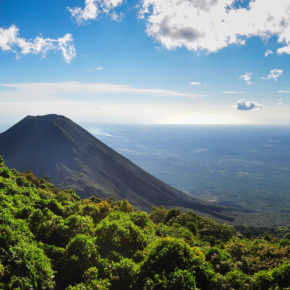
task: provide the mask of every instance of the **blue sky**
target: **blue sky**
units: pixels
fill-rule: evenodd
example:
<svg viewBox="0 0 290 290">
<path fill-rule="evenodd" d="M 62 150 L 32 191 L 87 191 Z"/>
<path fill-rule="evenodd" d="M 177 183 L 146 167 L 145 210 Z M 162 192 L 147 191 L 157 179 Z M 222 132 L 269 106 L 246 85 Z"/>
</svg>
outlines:
<svg viewBox="0 0 290 290">
<path fill-rule="evenodd" d="M 27 115 L 54 113 L 63 114 L 81 122 L 119 123 L 196 124 L 290 124 L 290 65 L 290 5 L 288 0 L 273 1 L 269 0 L 243 1 L 219 0 L 187 0 L 175 1 L 153 0 L 128 1 L 120 0 L 79 0 L 75 1 L 53 0 L 48 1 L 10 0 L 0 0 L 0 123 L 12 123 Z"/>
</svg>

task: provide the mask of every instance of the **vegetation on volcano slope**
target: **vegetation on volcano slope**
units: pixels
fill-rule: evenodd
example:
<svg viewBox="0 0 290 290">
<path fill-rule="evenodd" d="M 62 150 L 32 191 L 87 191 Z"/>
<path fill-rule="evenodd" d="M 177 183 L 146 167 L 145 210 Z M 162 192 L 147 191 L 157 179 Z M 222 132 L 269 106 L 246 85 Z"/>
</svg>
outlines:
<svg viewBox="0 0 290 290">
<path fill-rule="evenodd" d="M 47 182 L 47 178 L 37 179 L 32 172 L 21 173 L 7 168 L 1 157 L 0 167 L 0 289 L 7 289 L 169 289 L 284 289 L 290 286 L 290 233 L 286 234 L 281 240 L 267 234 L 258 238 L 247 238 L 236 232 L 234 228 L 225 224 L 219 224 L 212 220 L 200 217 L 190 212 L 181 212 L 176 209 L 153 208 L 150 214 L 136 210 L 126 201 L 101 200 L 93 197 L 82 201 L 72 190 L 61 190 Z"/>
</svg>

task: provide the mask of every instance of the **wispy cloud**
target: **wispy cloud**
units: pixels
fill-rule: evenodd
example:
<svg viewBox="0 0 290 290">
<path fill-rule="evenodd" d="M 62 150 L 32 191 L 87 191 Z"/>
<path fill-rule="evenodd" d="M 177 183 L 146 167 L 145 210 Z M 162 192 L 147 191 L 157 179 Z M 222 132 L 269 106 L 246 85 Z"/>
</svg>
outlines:
<svg viewBox="0 0 290 290">
<path fill-rule="evenodd" d="M 250 85 L 254 83 L 251 81 L 251 80 L 253 73 L 251 72 L 246 72 L 246 73 L 240 76 L 240 79 L 244 80 L 246 83 L 246 84 Z"/>
<path fill-rule="evenodd" d="M 247 111 L 263 109 L 264 107 L 265 106 L 254 101 L 247 101 L 246 99 L 242 99 L 236 102 L 238 103 L 233 107 L 237 110 L 243 111 Z"/>
<path fill-rule="evenodd" d="M 281 93 L 288 93 L 286 94 L 290 93 L 290 90 L 279 90 L 276 92 Z"/>
<path fill-rule="evenodd" d="M 114 11 L 114 7 L 115 8 L 124 2 L 123 0 L 85 0 L 85 3 L 84 8 L 78 7 L 71 8 L 69 7 L 67 8 L 71 14 L 72 17 L 79 25 L 88 21 L 97 19 L 100 14 L 111 15 L 111 19 L 116 21 L 120 21 L 123 16 L 123 14 L 118 14 Z"/>
<path fill-rule="evenodd" d="M 272 50 L 268 49 L 267 49 L 265 53 L 265 57 L 269 57 L 267 56 L 274 54 L 274 52 Z"/>
<path fill-rule="evenodd" d="M 281 98 L 280 97 L 277 101 L 277 105 L 283 105 L 283 99 Z"/>
<path fill-rule="evenodd" d="M 94 71 L 101 71 L 105 69 L 101 66 L 98 66 L 98 67 L 91 69 L 93 68 L 88 69 L 87 71 L 91 72 Z"/>
<path fill-rule="evenodd" d="M 244 92 L 242 91 L 223 91 L 224 94 L 244 94 Z"/>
<path fill-rule="evenodd" d="M 200 82 L 194 81 L 189 83 L 191 84 L 189 85 L 195 86 L 199 86 L 202 84 Z"/>
<path fill-rule="evenodd" d="M 278 81 L 276 80 L 283 74 L 283 70 L 281 69 L 274 69 L 270 71 L 267 77 L 262 77 L 262 79 L 267 80 L 273 79 L 274 81 Z"/>
<path fill-rule="evenodd" d="M 95 128 L 89 129 L 88 127 L 88 130 L 91 134 L 100 136 L 111 137 L 115 137 L 114 135 L 110 134 L 111 133 L 104 132 L 100 129 L 99 128 Z"/>
<path fill-rule="evenodd" d="M 12 95 L 17 98 L 21 98 L 21 96 L 34 96 L 39 99 L 42 95 L 44 98 L 49 97 L 61 97 L 75 93 L 76 94 L 87 95 L 120 94 L 147 95 L 161 97 L 183 97 L 193 99 L 204 96 L 206 95 L 201 95 L 181 92 L 172 90 L 161 89 L 151 88 L 136 88 L 129 85 L 120 84 L 104 83 L 92 83 L 70 82 L 64 82 L 60 83 L 30 83 L 0 84 L 0 87 L 10 89 L 9 91 L 5 91 L 0 93 L 0 101 L 2 96 L 5 97 Z"/>
<path fill-rule="evenodd" d="M 67 34 L 60 38 L 56 39 L 48 38 L 44 38 L 39 36 L 32 40 L 27 40 L 24 38 L 20 37 L 19 28 L 13 25 L 8 28 L 0 28 L 0 48 L 4 51 L 11 52 L 15 53 L 18 58 L 20 54 L 24 55 L 33 54 L 40 54 L 44 57 L 46 56 L 48 51 L 52 50 L 56 51 L 60 51 L 64 58 L 65 62 L 70 63 L 72 59 L 76 56 L 75 48 L 73 43 L 73 39 L 71 34 Z"/>
</svg>

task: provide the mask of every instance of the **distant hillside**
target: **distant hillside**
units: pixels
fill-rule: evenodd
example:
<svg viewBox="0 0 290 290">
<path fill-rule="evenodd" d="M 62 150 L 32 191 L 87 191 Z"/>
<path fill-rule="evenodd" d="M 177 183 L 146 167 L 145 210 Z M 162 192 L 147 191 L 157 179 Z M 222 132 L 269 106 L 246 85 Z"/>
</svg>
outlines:
<svg viewBox="0 0 290 290">
<path fill-rule="evenodd" d="M 0 153 L 5 159 L 9 167 L 13 167 L 22 172 L 30 169 L 39 177 L 46 176 L 59 187 L 73 187 L 81 197 L 97 196 L 102 198 L 113 196 L 118 199 L 127 199 L 136 207 L 147 211 L 153 206 L 179 207 L 191 209 L 230 221 L 234 219 L 224 214 L 222 207 L 216 207 L 205 203 L 171 187 L 143 170 L 101 142 L 85 130 L 66 117 L 57 115 L 47 115 L 45 116 L 28 116 L 5 132 L 0 135 Z"/>
</svg>

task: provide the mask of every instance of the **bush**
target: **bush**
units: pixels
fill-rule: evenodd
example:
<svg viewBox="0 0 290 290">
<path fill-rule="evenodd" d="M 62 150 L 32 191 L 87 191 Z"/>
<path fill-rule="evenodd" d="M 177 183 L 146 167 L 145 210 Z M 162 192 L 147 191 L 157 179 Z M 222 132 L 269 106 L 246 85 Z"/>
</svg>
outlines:
<svg viewBox="0 0 290 290">
<path fill-rule="evenodd" d="M 87 199 L 82 201 L 80 210 L 80 214 L 83 215 L 92 217 L 94 223 L 98 223 L 108 215 L 111 209 L 111 207 L 110 205 L 107 201 L 103 201 L 99 203 L 95 203 Z"/>
<path fill-rule="evenodd" d="M 262 271 L 255 273 L 253 277 L 252 282 L 251 288 L 255 290 L 260 290 L 269 289 L 274 284 L 274 280 L 270 272 L 266 271 Z"/>
<path fill-rule="evenodd" d="M 70 241 L 66 247 L 65 252 L 65 262 L 63 266 L 62 275 L 67 278 L 64 280 L 71 284 L 81 282 L 82 276 L 86 270 L 93 266 L 98 256 L 97 249 L 95 245 L 95 241 L 90 237 L 82 234 L 79 234 Z"/>
<path fill-rule="evenodd" d="M 272 274 L 273 282 L 281 287 L 290 287 L 290 262 L 284 262 L 284 263 L 277 267 L 272 270 Z"/>
<path fill-rule="evenodd" d="M 9 288 L 16 289 L 14 288 L 25 289 L 54 289 L 54 273 L 51 266 L 50 260 L 46 256 L 43 250 L 39 248 L 35 245 L 29 242 L 21 241 L 15 246 L 10 248 L 3 260 L 4 260 L 4 266 L 5 270 L 3 279 L 9 286 Z M 5 265 L 5 261 L 7 261 L 8 265 Z"/>
<path fill-rule="evenodd" d="M 150 241 L 151 235 L 145 230 L 140 229 L 137 225 L 133 223 L 129 216 L 126 214 L 121 212 L 117 212 L 110 215 L 106 218 L 100 222 L 96 229 L 97 242 L 103 255 L 108 256 L 114 251 L 118 252 L 120 254 L 124 257 L 131 258 L 137 250 L 143 250 Z"/>
<path fill-rule="evenodd" d="M 92 267 L 85 272 L 83 276 L 84 283 L 77 284 L 76 286 L 70 286 L 65 289 L 68 290 L 84 290 L 91 289 L 106 290 L 111 289 L 111 285 L 108 280 L 109 279 L 104 279 L 102 280 L 98 278 L 98 271 L 96 267 Z"/>
<path fill-rule="evenodd" d="M 18 178 L 17 176 L 16 182 L 19 187 L 29 187 L 30 185 L 28 181 L 24 177 L 20 176 Z"/>
<path fill-rule="evenodd" d="M 215 271 L 222 274 L 226 274 L 228 272 L 233 268 L 233 264 L 230 258 L 231 258 L 229 254 L 224 250 L 214 247 L 213 247 L 208 250 L 205 252 L 206 260 L 210 262 L 212 265 Z"/>
<path fill-rule="evenodd" d="M 160 206 L 162 207 L 153 207 L 151 212 L 149 216 L 150 219 L 156 224 L 161 223 L 164 219 L 167 213 L 167 211 L 164 207 Z"/>
<path fill-rule="evenodd" d="M 186 270 L 178 270 L 174 272 L 169 274 L 169 275 L 165 273 L 160 274 L 156 274 L 152 279 L 148 279 L 145 284 L 144 287 L 146 289 L 162 289 L 177 290 L 175 289 L 182 290 L 192 290 L 196 289 L 196 285 L 194 275 L 190 272 Z"/>
<path fill-rule="evenodd" d="M 188 222 L 186 225 L 186 226 L 194 235 L 198 235 L 198 229 L 197 225 L 193 222 Z"/>
<path fill-rule="evenodd" d="M 219 290 L 221 289 L 225 289 L 229 290 L 234 289 L 244 290 L 251 289 L 250 284 L 250 279 L 247 275 L 242 272 L 238 270 L 228 272 L 225 276 L 219 275 L 217 276 L 217 280 L 215 289 Z"/>
<path fill-rule="evenodd" d="M 68 217 L 65 221 L 65 225 L 66 225 L 68 229 L 67 231 L 68 239 L 70 239 L 74 237 L 78 234 L 83 234 L 91 236 L 94 232 L 94 223 L 91 217 L 89 216 L 81 216 L 76 214 Z"/>
<path fill-rule="evenodd" d="M 161 237 L 171 237 L 179 239 L 182 239 L 190 245 L 193 246 L 196 244 L 196 239 L 192 233 L 188 228 L 181 226 L 177 224 L 173 224 L 172 226 L 168 226 L 163 224 L 159 224 L 156 228 L 156 235 L 160 236 Z"/>
<path fill-rule="evenodd" d="M 0 167 L 0 177 L 7 178 L 11 177 L 10 176 L 9 169 L 6 167 Z"/>
<path fill-rule="evenodd" d="M 136 273 L 136 269 L 137 267 L 135 263 L 130 259 L 125 259 L 121 258 L 120 262 L 114 263 L 113 261 L 112 265 L 112 269 L 111 272 L 112 276 L 111 281 L 111 289 L 130 289 L 133 287 Z"/>
<path fill-rule="evenodd" d="M 148 254 L 143 262 L 141 263 L 139 273 L 138 272 L 139 279 L 138 283 L 141 288 L 145 285 L 149 277 L 153 282 L 156 275 L 162 275 L 168 277 L 178 270 L 186 270 L 192 273 L 194 273 L 197 286 L 203 289 L 210 289 L 212 285 L 212 281 L 214 273 L 209 264 L 205 260 L 203 254 L 196 248 L 190 248 L 188 244 L 181 240 L 170 238 L 163 238 L 152 243 L 148 249 Z"/>
</svg>

